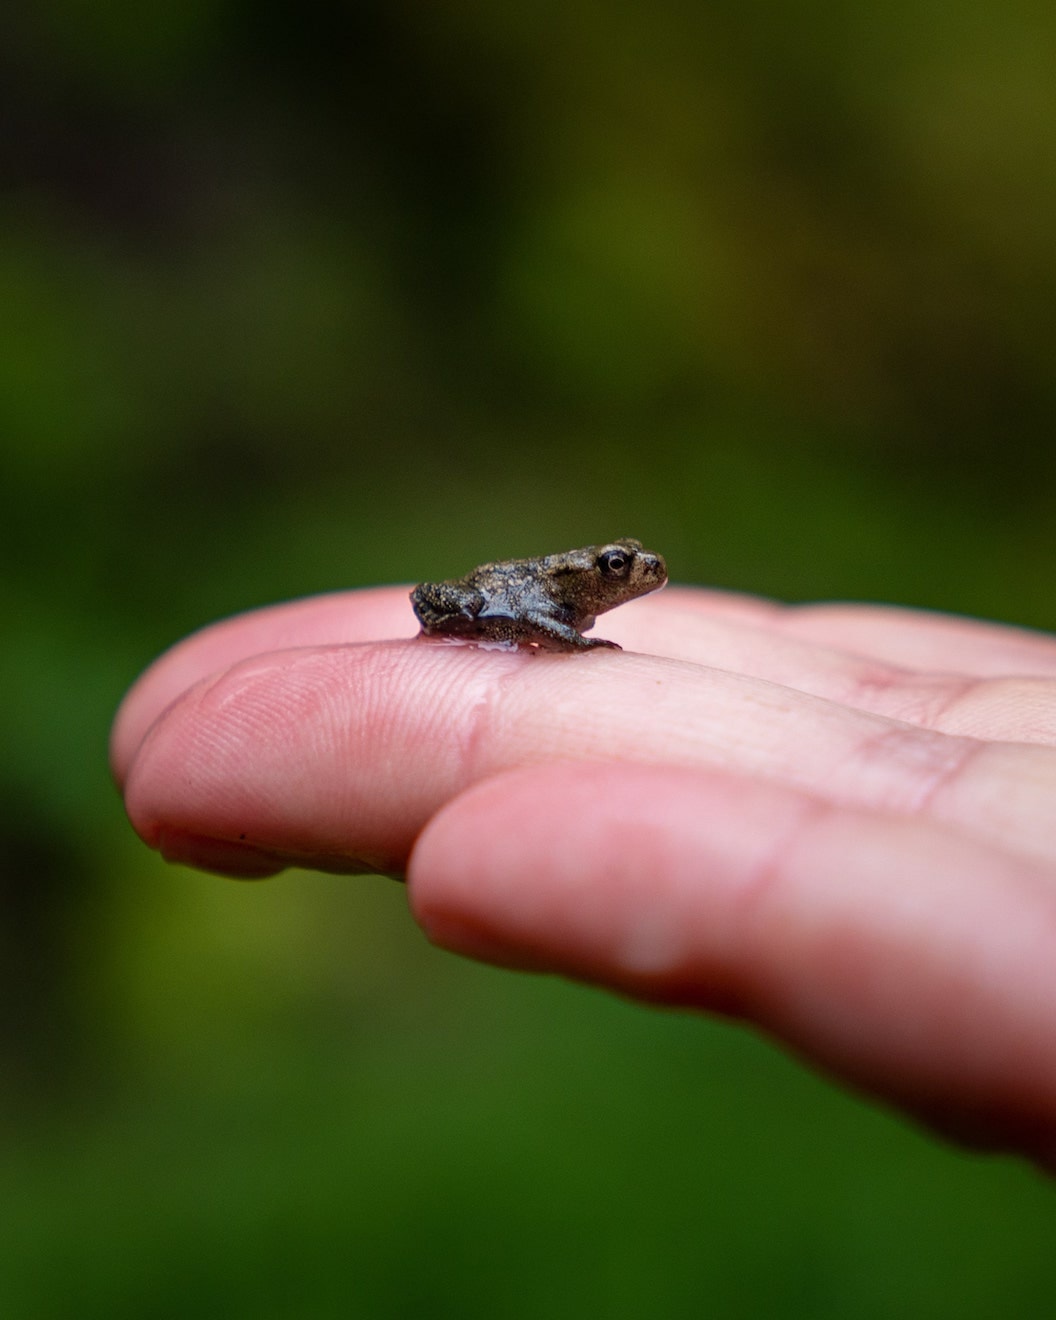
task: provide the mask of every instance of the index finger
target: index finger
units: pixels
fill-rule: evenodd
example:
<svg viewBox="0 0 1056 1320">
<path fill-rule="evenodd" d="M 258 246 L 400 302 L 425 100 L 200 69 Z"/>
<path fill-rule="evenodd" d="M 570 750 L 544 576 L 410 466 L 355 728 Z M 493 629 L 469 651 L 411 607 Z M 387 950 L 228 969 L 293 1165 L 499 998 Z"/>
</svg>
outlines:
<svg viewBox="0 0 1056 1320">
<path fill-rule="evenodd" d="M 603 620 L 603 633 L 630 649 L 747 674 L 896 719 L 928 725 L 930 712 L 939 711 L 939 728 L 991 738 L 1050 742 L 1051 720 L 1040 720 L 1039 711 L 1049 700 L 1045 692 L 1012 709 L 1003 690 L 979 692 L 960 703 L 957 675 L 975 678 L 1004 674 L 1056 675 L 1056 641 L 1041 634 L 970 620 L 887 608 L 849 605 L 781 606 L 763 599 L 695 588 L 676 588 L 630 603 Z M 292 647 L 413 637 L 418 629 L 404 587 L 383 587 L 314 597 L 252 611 L 207 627 L 174 646 L 151 666 L 129 692 L 114 722 L 110 758 L 116 780 L 123 785 L 131 758 L 151 724 L 168 705 L 197 682 L 251 656 Z M 877 670 L 873 660 L 894 664 L 922 664 L 939 674 L 925 672 L 919 684 L 913 670 Z"/>
<path fill-rule="evenodd" d="M 155 722 L 127 768 L 126 805 L 141 836 L 173 858 L 214 869 L 239 871 L 239 852 L 257 874 L 292 864 L 399 871 L 419 830 L 444 803 L 491 774 L 525 765 L 577 761 L 720 768 L 790 784 L 826 800 L 936 818 L 1024 855 L 1049 859 L 1056 855 L 1056 826 L 1050 808 L 1056 785 L 1056 750 L 940 734 L 853 709 L 757 679 L 656 656 L 607 651 L 570 655 L 489 652 L 422 641 L 301 648 L 256 656 L 202 681 L 175 701 Z"/>
</svg>

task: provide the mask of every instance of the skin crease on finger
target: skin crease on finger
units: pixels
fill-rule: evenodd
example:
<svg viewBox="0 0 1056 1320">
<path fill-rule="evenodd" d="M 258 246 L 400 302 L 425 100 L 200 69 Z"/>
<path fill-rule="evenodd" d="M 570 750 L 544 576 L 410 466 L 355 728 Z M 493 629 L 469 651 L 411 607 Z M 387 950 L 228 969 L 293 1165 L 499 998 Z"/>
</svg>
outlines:
<svg viewBox="0 0 1056 1320">
<path fill-rule="evenodd" d="M 502 774 L 467 791 L 434 817 L 415 847 L 407 877 L 415 914 L 436 943 L 505 966 L 557 972 L 649 999 L 728 1012 L 750 1019 L 847 1082 L 894 1101 L 963 1141 L 1020 1147 L 1044 1163 L 1056 1156 L 1056 986 L 1050 973 L 1056 902 L 1050 874 L 925 822 L 834 808 L 791 790 L 717 774 L 627 766 L 565 766 Z"/>
</svg>

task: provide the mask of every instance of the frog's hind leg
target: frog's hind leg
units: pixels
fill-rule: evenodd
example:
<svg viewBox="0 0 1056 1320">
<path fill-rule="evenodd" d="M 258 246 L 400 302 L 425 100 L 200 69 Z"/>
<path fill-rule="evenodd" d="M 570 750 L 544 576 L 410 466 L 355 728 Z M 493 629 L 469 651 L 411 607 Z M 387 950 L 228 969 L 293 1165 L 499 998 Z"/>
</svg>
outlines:
<svg viewBox="0 0 1056 1320">
<path fill-rule="evenodd" d="M 467 632 L 475 629 L 476 621 L 485 604 L 483 596 L 478 592 L 446 583 L 423 583 L 413 590 L 410 597 L 415 614 L 426 631 L 445 632 Z"/>
</svg>

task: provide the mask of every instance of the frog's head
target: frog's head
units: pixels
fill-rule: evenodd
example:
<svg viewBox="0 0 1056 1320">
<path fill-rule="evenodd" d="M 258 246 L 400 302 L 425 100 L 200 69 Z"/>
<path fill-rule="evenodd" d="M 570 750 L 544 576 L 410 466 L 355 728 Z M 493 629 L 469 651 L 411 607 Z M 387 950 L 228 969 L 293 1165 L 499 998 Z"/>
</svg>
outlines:
<svg viewBox="0 0 1056 1320">
<path fill-rule="evenodd" d="M 667 582 L 667 568 L 662 556 L 644 549 L 640 541 L 628 537 L 593 548 L 594 559 L 596 599 L 593 612 L 599 613 L 661 587 Z"/>
</svg>

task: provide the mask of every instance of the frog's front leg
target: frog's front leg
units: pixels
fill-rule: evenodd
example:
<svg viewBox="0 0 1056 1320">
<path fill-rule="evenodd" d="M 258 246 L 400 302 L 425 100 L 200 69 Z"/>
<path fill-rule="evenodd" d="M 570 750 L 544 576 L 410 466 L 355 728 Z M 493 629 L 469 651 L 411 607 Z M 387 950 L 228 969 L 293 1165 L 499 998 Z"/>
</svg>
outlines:
<svg viewBox="0 0 1056 1320">
<path fill-rule="evenodd" d="M 601 638 L 589 638 L 584 636 L 572 626 L 543 613 L 530 613 L 525 616 L 525 622 L 530 625 L 533 634 L 537 636 L 542 645 L 549 643 L 560 649 L 591 649 L 601 647 L 621 650 L 618 644 Z"/>
</svg>

